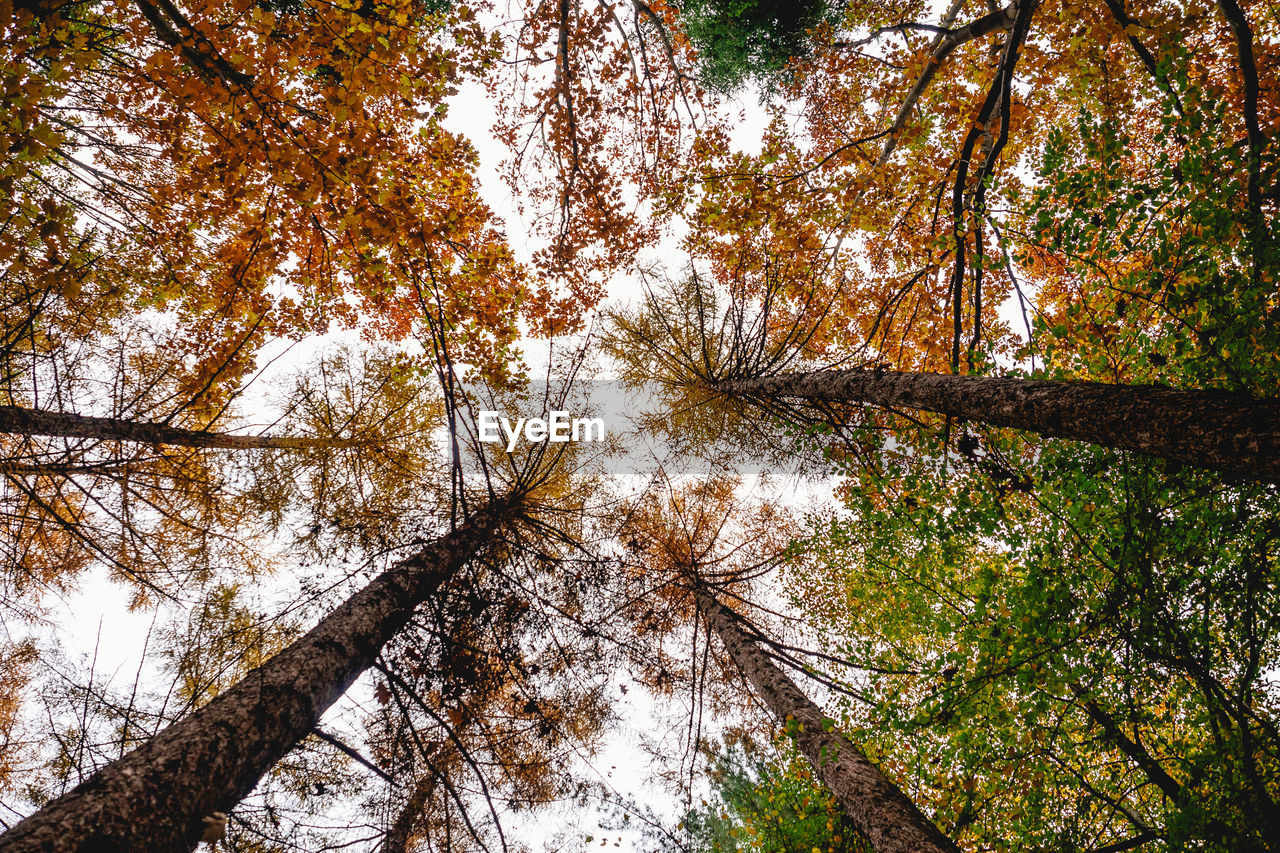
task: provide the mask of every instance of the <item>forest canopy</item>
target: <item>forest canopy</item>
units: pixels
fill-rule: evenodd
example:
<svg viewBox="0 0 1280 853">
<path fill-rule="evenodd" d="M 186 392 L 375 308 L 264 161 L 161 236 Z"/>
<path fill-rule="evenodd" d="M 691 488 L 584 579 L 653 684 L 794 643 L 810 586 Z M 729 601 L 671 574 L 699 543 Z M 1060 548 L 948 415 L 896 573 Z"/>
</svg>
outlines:
<svg viewBox="0 0 1280 853">
<path fill-rule="evenodd" d="M 949 4 L 682 0 L 531 3 L 448 0 L 0 0 L 0 774 L 0 851 L 583 851 L 609 845 L 657 853 L 846 853 L 910 851 L 1280 851 L 1280 49 L 1277 11 L 1255 0 L 955 0 Z"/>
</svg>

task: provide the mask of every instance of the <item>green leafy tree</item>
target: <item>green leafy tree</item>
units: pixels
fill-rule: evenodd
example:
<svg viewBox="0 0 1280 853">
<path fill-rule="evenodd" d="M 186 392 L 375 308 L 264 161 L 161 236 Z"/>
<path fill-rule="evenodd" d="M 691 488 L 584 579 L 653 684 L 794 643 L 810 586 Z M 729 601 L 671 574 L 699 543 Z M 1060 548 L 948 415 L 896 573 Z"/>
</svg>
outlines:
<svg viewBox="0 0 1280 853">
<path fill-rule="evenodd" d="M 807 764 L 785 738 L 764 749 L 745 737 L 708 753 L 707 774 L 713 789 L 702 807 L 691 810 L 683 819 L 693 850 L 699 853 L 845 853 L 867 853 L 871 849 L 858 833 L 831 794 L 813 776 Z"/>
<path fill-rule="evenodd" d="M 823 0 L 806 0 L 799 2 L 771 0 L 678 0 L 679 24 L 697 51 L 699 80 L 710 89 L 731 93 L 752 81 L 774 87 L 792 62 L 809 54 L 812 48 L 810 39 L 812 31 L 824 23 L 838 22 L 841 12 L 840 6 Z"/>
<path fill-rule="evenodd" d="M 1280 546 L 1275 494 L 1269 487 L 1226 484 L 1188 468 L 1172 474 L 1157 464 L 1120 459 L 1105 451 L 1049 442 L 1025 457 L 995 434 L 961 437 L 971 457 L 943 476 L 907 454 L 887 458 L 879 481 L 861 474 L 846 495 L 851 517 L 817 524 L 788 580 L 798 606 L 831 637 L 829 651 L 866 671 L 868 707 L 847 709 L 856 732 L 881 749 L 885 765 L 918 787 L 921 807 L 938 811 L 962 844 L 997 849 L 1097 849 L 1123 844 L 1149 849 L 1276 850 L 1277 705 L 1263 674 L 1276 665 L 1280 591 L 1275 582 Z"/>
</svg>

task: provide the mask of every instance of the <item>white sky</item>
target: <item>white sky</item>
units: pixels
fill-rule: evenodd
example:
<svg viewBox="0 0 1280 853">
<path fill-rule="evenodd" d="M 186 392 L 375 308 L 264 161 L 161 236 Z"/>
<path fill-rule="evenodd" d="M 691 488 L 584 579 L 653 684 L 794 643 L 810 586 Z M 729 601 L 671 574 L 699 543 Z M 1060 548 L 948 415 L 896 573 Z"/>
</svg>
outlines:
<svg viewBox="0 0 1280 853">
<path fill-rule="evenodd" d="M 138 677 L 143 685 L 168 683 L 156 659 L 142 656 L 148 634 L 174 614 L 146 609 L 129 611 L 130 591 L 109 579 L 104 569 L 96 569 L 69 594 L 46 597 L 47 622 L 32 629 L 4 625 L 0 629 L 16 631 L 11 640 L 30 633 L 44 640 L 52 636 L 72 661 L 92 662 L 95 684 L 102 688 L 127 691 Z M 528 228 L 521 220 L 508 187 L 500 178 L 500 166 L 509 153 L 491 132 L 498 113 L 487 89 L 474 83 L 463 86 L 451 100 L 446 126 L 470 139 L 480 155 L 479 179 L 482 197 L 506 226 L 508 237 L 519 258 L 529 259 Z M 624 795 L 633 796 L 672 818 L 676 813 L 658 790 L 646 785 L 648 767 L 638 745 L 642 732 L 653 732 L 655 706 L 640 686 L 633 686 L 626 696 L 618 695 L 617 712 L 626 723 L 613 733 L 592 766 L 598 777 Z M 241 402 L 247 428 L 256 421 L 254 410 L 260 407 L 269 412 L 273 379 L 305 365 L 330 344 L 356 337 L 346 332 L 299 342 L 280 341 L 266 347 L 259 362 L 264 372 Z M 537 849 L 565 829 L 562 816 L 531 813 L 532 823 L 517 819 L 504 822 L 504 829 Z M 738 103 L 745 119 L 735 125 L 734 143 L 748 150 L 758 149 L 765 122 L 763 111 L 746 102 Z M 326 725 L 336 725 L 358 705 L 369 702 L 368 690 L 358 683 L 351 694 L 326 714 Z M 603 832 L 590 817 L 584 819 L 582 835 L 594 835 L 593 846 L 630 849 L 634 840 Z M 628 302 L 640 293 L 637 279 L 620 275 L 611 283 L 605 306 Z M 650 251 L 653 257 L 677 258 L 678 232 Z M 536 376 L 545 365 L 545 351 L 535 341 L 525 354 Z M 803 485 L 792 483 L 781 487 L 794 493 L 790 500 L 802 500 Z M 12 823 L 14 813 L 0 808 L 0 818 Z M 287 587 L 296 588 L 295 578 L 280 578 Z M 351 735 L 349 742 L 359 744 L 358 736 Z M 623 684 L 630 680 L 620 673 Z"/>
<path fill-rule="evenodd" d="M 157 620 L 151 611 L 128 611 L 129 592 L 122 586 L 109 582 L 102 572 L 62 599 L 47 598 L 52 625 L 38 629 L 43 636 L 58 636 L 68 653 L 88 659 L 96 654 L 96 678 L 123 689 L 132 683 L 139 668 L 144 639 Z M 519 257 L 529 258 L 528 231 L 498 170 L 508 153 L 490 131 L 498 115 L 490 95 L 480 84 L 467 84 L 451 100 L 446 126 L 470 139 L 480 155 L 480 186 L 483 197 L 506 226 L 508 236 Z M 641 732 L 652 731 L 656 709 L 642 688 L 637 687 L 618 699 L 618 712 L 628 723 L 613 734 L 594 764 L 602 777 L 622 793 L 632 795 L 670 817 L 677 813 L 680 804 L 665 803 L 659 791 L 646 785 L 649 769 L 638 747 Z M 728 106 L 744 118 L 734 124 L 733 143 L 742 150 L 758 151 L 768 115 L 748 96 Z M 532 824 L 517 827 L 515 820 L 504 826 L 535 848 L 564 828 L 554 817 L 535 817 Z M 830 483 L 806 484 L 783 485 L 782 501 L 795 506 L 830 502 Z M 326 343 L 322 339 L 296 345 L 278 360 L 268 373 L 278 375 L 308 362 Z M 638 280 L 620 275 L 610 286 L 606 306 L 628 302 L 639 294 Z M 595 835 L 595 846 L 631 848 L 634 840 L 600 831 L 589 818 L 583 825 L 583 834 Z M 653 256 L 678 265 L 678 229 L 664 243 L 649 250 Z M 354 695 L 331 710 L 327 720 L 339 719 L 356 702 L 369 701 L 358 686 Z M 535 346 L 525 356 L 537 374 L 546 359 Z M 249 398 L 263 404 L 271 386 L 268 375 Z M 1022 323 L 1006 313 L 1008 305 L 1002 307 L 1002 316 L 1020 330 Z M 284 343 L 264 354 L 264 360 L 284 353 Z M 154 660 L 143 669 L 153 669 L 150 678 L 160 679 Z"/>
</svg>

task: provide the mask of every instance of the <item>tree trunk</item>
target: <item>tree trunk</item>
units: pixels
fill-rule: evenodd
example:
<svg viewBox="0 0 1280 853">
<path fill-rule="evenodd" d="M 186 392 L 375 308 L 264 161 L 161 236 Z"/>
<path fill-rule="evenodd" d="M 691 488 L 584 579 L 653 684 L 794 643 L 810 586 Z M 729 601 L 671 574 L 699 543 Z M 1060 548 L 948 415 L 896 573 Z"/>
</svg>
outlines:
<svg viewBox="0 0 1280 853">
<path fill-rule="evenodd" d="M 430 772 L 418 779 L 408 799 L 384 834 L 379 853 L 409 853 L 410 840 L 415 834 L 425 808 L 436 791 L 437 783 L 436 777 Z"/>
<path fill-rule="evenodd" d="M 878 853 L 959 853 L 959 849 L 898 788 L 847 739 L 824 726 L 821 710 L 742 632 L 733 615 L 708 592 L 700 589 L 697 593 L 698 604 L 710 627 L 757 693 L 774 714 L 794 728 L 793 734 L 801 751 L 860 831 L 867 836 Z"/>
<path fill-rule="evenodd" d="M 384 572 L 303 636 L 226 692 L 18 824 L 0 839 L 0 851 L 7 853 L 105 853 L 190 851 L 200 838 L 203 818 L 217 811 L 227 812 L 254 788 L 263 774 L 314 728 L 323 712 L 370 666 L 385 643 L 407 623 L 415 607 L 427 599 L 490 539 L 514 505 L 505 501 L 480 510 L 452 532 Z"/>
<path fill-rule="evenodd" d="M 1138 452 L 1268 482 L 1280 482 L 1280 398 L 1258 399 L 1228 392 L 1080 382 L 856 370 L 788 374 L 720 382 L 715 389 L 748 397 L 789 397 L 876 404 L 881 406 L 920 409 L 965 419 Z"/>
<path fill-rule="evenodd" d="M 15 434 L 125 441 L 197 448 L 242 449 L 274 448 L 279 449 L 305 449 L 332 445 L 336 442 L 317 439 L 270 436 L 244 436 L 172 427 L 164 424 L 27 409 L 13 406 L 0 406 L 0 432 Z"/>
</svg>

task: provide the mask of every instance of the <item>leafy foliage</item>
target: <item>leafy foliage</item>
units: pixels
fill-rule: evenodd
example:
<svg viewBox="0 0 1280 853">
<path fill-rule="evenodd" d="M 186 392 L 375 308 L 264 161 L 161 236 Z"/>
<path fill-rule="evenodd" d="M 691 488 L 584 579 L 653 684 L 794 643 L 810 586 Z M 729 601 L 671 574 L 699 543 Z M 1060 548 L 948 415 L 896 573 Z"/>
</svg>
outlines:
<svg viewBox="0 0 1280 853">
<path fill-rule="evenodd" d="M 786 853 L 861 853 L 870 849 L 829 793 L 815 781 L 803 760 L 786 747 L 779 745 L 780 753 L 772 755 L 749 742 L 732 744 L 708 756 L 708 776 L 713 786 L 711 800 L 686 815 L 684 822 L 692 842 L 692 849 L 701 853 Z"/>
<path fill-rule="evenodd" d="M 1275 749 L 1273 700 L 1262 675 L 1277 650 L 1274 637 L 1256 627 L 1277 619 L 1275 495 L 1271 489 L 1222 484 L 1197 472 L 1166 473 L 1157 466 L 1063 445 L 1040 446 L 1035 486 L 1025 493 L 993 479 L 999 445 L 970 439 L 974 461 L 944 479 L 907 462 L 889 489 L 850 492 L 851 519 L 817 523 L 791 581 L 799 605 L 833 630 L 833 643 L 854 665 L 868 670 L 870 710 L 849 709 L 861 733 L 880 744 L 886 759 L 919 785 L 922 802 L 935 803 L 972 844 L 1047 845 L 1081 850 L 1154 831 L 1174 844 L 1203 843 L 1215 849 L 1267 849 L 1274 788 L 1266 781 Z"/>
<path fill-rule="evenodd" d="M 0 436 L 0 793 L 38 807 L 238 680 L 375 571 L 490 498 L 517 492 L 523 503 L 488 550 L 417 612 L 327 730 L 303 741 L 232 815 L 229 844 L 250 851 L 353 843 L 454 850 L 505 843 L 502 817 L 594 796 L 575 763 L 601 742 L 619 673 L 680 713 L 677 756 L 659 777 L 685 792 L 712 723 L 770 731 L 703 630 L 692 589 L 710 582 L 776 659 L 820 686 L 837 725 L 963 847 L 978 850 L 1279 850 L 1280 507 L 1276 487 L 936 415 L 844 404 L 730 399 L 715 385 L 798 369 L 859 367 L 1223 389 L 1272 400 L 1280 393 L 1275 12 L 1256 0 L 955 3 L 722 2 L 469 4 L 434 0 L 0 1 L 0 404 L 210 430 L 263 421 L 305 446 L 236 453 L 16 434 Z M 482 377 L 496 405 L 519 396 L 527 340 L 590 329 L 590 313 L 629 272 L 647 285 L 640 305 L 610 308 L 602 342 L 626 381 L 658 387 L 665 410 L 644 425 L 679 438 L 664 469 L 627 496 L 574 450 L 493 451 L 446 431 L 468 407 L 457 378 Z M 766 754 L 741 742 L 712 756 L 713 800 L 684 820 L 698 849 L 768 853 L 865 850 L 845 817 L 785 744 Z M 53 652 L 52 608 L 100 575 L 128 584 L 134 607 L 164 614 L 134 685 L 123 688 Z M 839 509 L 816 512 L 802 536 L 779 506 L 745 508 L 741 481 L 719 473 L 745 457 L 834 472 Z M 459 99 L 493 95 L 519 234 L 487 202 L 489 166 L 455 124 Z M 260 402 L 247 391 L 271 354 L 340 329 L 351 334 Z M 766 90 L 761 144 L 741 146 L 719 97 L 757 84 Z M 663 285 L 640 261 L 659 244 L 687 273 Z M 715 463 L 706 477 L 685 460 L 700 453 Z"/>
<path fill-rule="evenodd" d="M 780 76 L 792 62 L 808 55 L 810 31 L 837 16 L 839 11 L 823 0 L 816 2 L 790 3 L 773 0 L 734 0 L 727 2 L 700 0 L 683 0 L 677 4 L 682 28 L 698 52 L 700 81 L 710 89 L 731 93 L 751 81 L 769 83 Z"/>
</svg>

